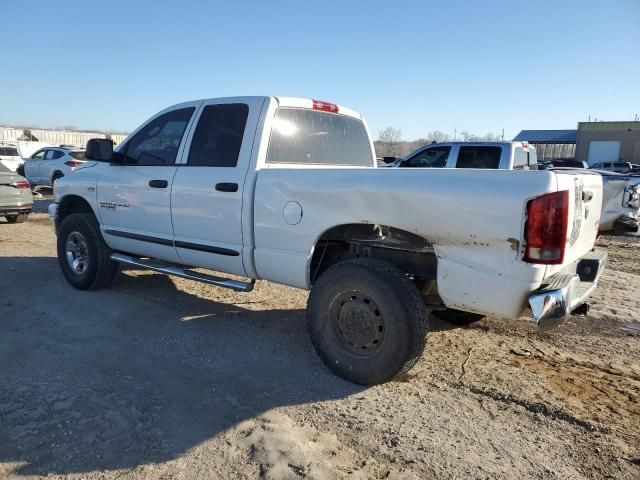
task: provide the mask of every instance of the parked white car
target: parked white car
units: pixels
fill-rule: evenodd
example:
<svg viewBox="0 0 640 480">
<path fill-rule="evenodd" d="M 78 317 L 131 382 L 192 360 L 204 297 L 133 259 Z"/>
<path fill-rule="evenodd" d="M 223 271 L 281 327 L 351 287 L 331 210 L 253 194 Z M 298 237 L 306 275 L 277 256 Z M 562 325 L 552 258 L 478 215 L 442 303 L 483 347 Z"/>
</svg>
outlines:
<svg viewBox="0 0 640 480">
<path fill-rule="evenodd" d="M 24 175 L 32 186 L 39 186 L 41 185 L 52 186 L 55 181 L 63 176 L 68 175 L 81 165 L 85 163 L 85 150 L 72 147 L 68 147 L 49 147 L 43 148 L 37 151 L 29 158 L 25 161 L 24 168 Z"/>
<path fill-rule="evenodd" d="M 596 163 L 590 166 L 591 169 L 598 170 L 602 170 L 610 172 L 626 174 L 632 171 L 632 164 L 628 162 L 623 162 L 619 161 L 617 162 L 602 162 Z"/>
<path fill-rule="evenodd" d="M 389 166 L 403 168 L 474 168 L 515 170 L 538 170 L 536 151 L 534 147 L 526 142 L 514 141 L 510 142 L 453 142 L 433 143 L 420 148 Z"/>
<path fill-rule="evenodd" d="M 428 312 L 438 309 L 517 319 L 529 305 L 541 331 L 559 325 L 586 302 L 606 264 L 606 252 L 593 251 L 602 202 L 602 177 L 593 173 L 512 170 L 375 168 L 374 146 L 362 115 L 339 105 L 315 100 L 278 97 L 237 97 L 193 101 L 172 106 L 149 119 L 115 149 L 107 139 L 91 139 L 87 146 L 88 163 L 57 182 L 49 215 L 56 227 L 58 261 L 64 277 L 73 287 L 84 290 L 105 287 L 114 280 L 119 264 L 132 265 L 249 293 L 258 278 L 310 290 L 307 312 L 309 331 L 315 349 L 329 368 L 346 379 L 363 384 L 377 384 L 405 374 L 415 364 L 425 348 Z M 245 281 L 197 271 L 194 267 L 241 276 Z"/>
<path fill-rule="evenodd" d="M 0 164 L 4 165 L 8 169 L 13 172 L 16 172 L 17 168 L 23 163 L 23 161 L 20 155 L 16 146 L 10 145 L 4 145 L 0 144 Z"/>
</svg>

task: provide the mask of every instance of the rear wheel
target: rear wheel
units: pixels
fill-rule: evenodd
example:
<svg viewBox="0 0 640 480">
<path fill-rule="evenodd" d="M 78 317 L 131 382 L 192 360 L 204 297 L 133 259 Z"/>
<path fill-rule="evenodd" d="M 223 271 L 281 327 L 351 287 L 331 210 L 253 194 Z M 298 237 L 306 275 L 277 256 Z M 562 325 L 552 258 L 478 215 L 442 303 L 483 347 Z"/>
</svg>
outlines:
<svg viewBox="0 0 640 480">
<path fill-rule="evenodd" d="M 92 214 L 72 214 L 63 219 L 58 230 L 57 247 L 58 261 L 63 274 L 68 282 L 74 287 L 82 290 L 102 288 L 112 283 L 118 270 L 118 264 L 110 259 L 111 251 L 102 238 L 97 221 Z"/>
<path fill-rule="evenodd" d="M 7 215 L 5 217 L 8 223 L 13 224 L 18 223 L 22 223 L 26 221 L 28 217 L 28 213 L 17 213 L 19 214 Z"/>
<path fill-rule="evenodd" d="M 416 286 L 400 271 L 391 265 L 371 259 L 355 259 L 336 264 L 324 272 L 313 287 L 308 301 L 307 316 L 310 335 L 316 351 L 327 366 L 339 376 L 356 383 L 370 385 L 382 383 L 405 375 L 417 361 L 425 348 L 428 316 L 426 307 Z"/>
</svg>

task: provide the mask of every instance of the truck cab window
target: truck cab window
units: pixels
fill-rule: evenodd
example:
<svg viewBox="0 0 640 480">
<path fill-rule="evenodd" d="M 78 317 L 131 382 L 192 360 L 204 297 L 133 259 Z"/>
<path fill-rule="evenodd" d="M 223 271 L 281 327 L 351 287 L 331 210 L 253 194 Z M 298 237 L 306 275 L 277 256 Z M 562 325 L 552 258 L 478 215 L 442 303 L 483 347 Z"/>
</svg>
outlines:
<svg viewBox="0 0 640 480">
<path fill-rule="evenodd" d="M 529 152 L 521 147 L 514 147 L 513 168 L 515 170 L 526 170 L 530 169 L 529 160 Z"/>
<path fill-rule="evenodd" d="M 249 110 L 248 104 L 220 104 L 206 106 L 201 115 L 191 143 L 187 164 L 193 166 L 230 167 L 235 167 L 237 164 Z"/>
<path fill-rule="evenodd" d="M 420 152 L 404 161 L 400 164 L 400 167 L 409 168 L 445 168 L 450 153 L 451 147 L 449 146 L 440 146 L 438 147 L 430 147 Z"/>
<path fill-rule="evenodd" d="M 494 146 L 462 146 L 460 148 L 457 163 L 457 168 L 495 169 L 498 169 L 499 167 L 502 148 Z"/>
<path fill-rule="evenodd" d="M 186 127 L 195 109 L 194 106 L 171 111 L 152 120 L 130 139 L 125 147 L 126 163 L 137 165 L 174 165 L 179 146 Z"/>
<path fill-rule="evenodd" d="M 361 120 L 345 115 L 298 108 L 279 108 L 274 119 L 267 156 L 267 163 L 286 163 L 295 164 L 357 166 L 373 166 L 375 159 L 372 152 L 367 132 Z"/>
</svg>

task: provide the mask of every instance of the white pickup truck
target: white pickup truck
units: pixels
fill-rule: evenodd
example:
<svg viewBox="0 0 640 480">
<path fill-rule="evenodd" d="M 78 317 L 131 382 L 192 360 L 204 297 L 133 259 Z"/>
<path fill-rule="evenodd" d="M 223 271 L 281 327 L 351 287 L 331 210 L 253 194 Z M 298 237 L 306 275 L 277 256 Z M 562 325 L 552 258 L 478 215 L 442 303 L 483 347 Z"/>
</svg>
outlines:
<svg viewBox="0 0 640 480">
<path fill-rule="evenodd" d="M 542 331 L 561 323 L 586 300 L 606 264 L 606 254 L 593 250 L 602 200 L 602 181 L 600 175 L 536 171 L 376 168 L 373 144 L 362 115 L 339 105 L 313 100 L 277 97 L 239 97 L 193 101 L 166 108 L 133 132 L 114 151 L 110 140 L 94 139 L 87 146 L 87 163 L 56 182 L 55 201 L 48 210 L 58 235 L 57 248 L 60 267 L 67 281 L 79 290 L 104 287 L 114 279 L 119 262 L 247 292 L 258 278 L 309 290 L 308 326 L 315 349 L 331 370 L 356 383 L 377 384 L 407 373 L 425 347 L 428 315 L 433 310 L 446 310 L 454 316 L 472 314 L 518 319 L 530 305 L 534 320 Z M 202 273 L 194 267 L 244 277 L 246 281 Z"/>
</svg>

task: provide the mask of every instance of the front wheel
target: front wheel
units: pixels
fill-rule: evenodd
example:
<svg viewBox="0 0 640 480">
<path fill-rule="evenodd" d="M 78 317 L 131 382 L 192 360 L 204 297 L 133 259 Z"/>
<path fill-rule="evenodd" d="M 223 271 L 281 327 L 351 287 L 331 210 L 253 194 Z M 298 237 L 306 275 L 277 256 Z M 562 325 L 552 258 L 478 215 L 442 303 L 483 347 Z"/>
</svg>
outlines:
<svg viewBox="0 0 640 480">
<path fill-rule="evenodd" d="M 78 290 L 95 289 L 107 286 L 113 281 L 118 270 L 118 264 L 110 259 L 111 251 L 104 241 L 100 232 L 98 224 L 94 216 L 90 214 L 72 214 L 64 218 L 59 227 L 57 241 L 57 249 L 58 261 L 63 274 L 68 282 Z"/>
<path fill-rule="evenodd" d="M 19 214 L 7 215 L 5 217 L 8 223 L 13 224 L 18 223 L 22 223 L 26 221 L 28 217 L 28 213 L 17 213 Z"/>
<path fill-rule="evenodd" d="M 326 365 L 339 376 L 356 383 L 367 385 L 379 384 L 405 375 L 417 361 L 425 348 L 428 312 L 416 286 L 400 271 L 391 265 L 372 259 L 353 259 L 336 264 L 324 272 L 313 287 L 308 300 L 307 317 L 311 340 L 317 352 Z"/>
</svg>

